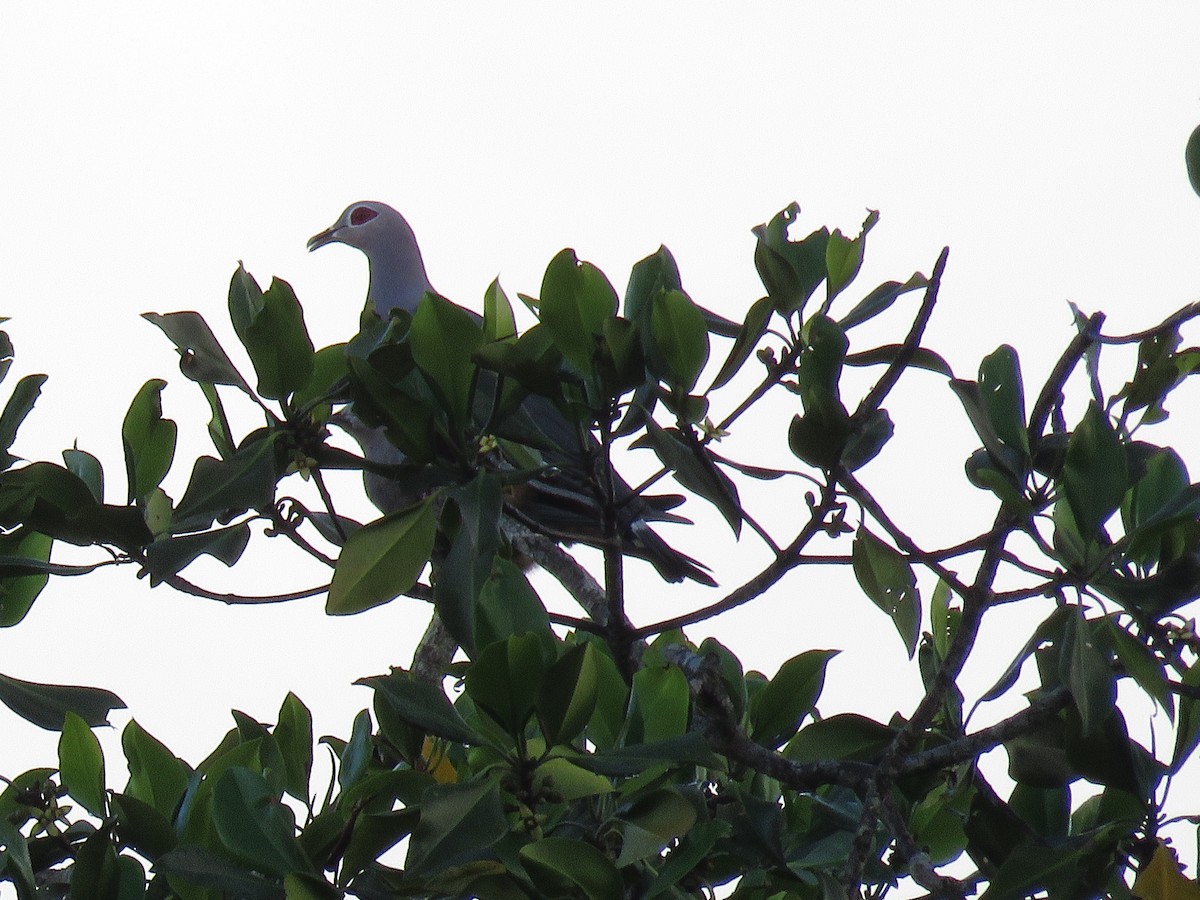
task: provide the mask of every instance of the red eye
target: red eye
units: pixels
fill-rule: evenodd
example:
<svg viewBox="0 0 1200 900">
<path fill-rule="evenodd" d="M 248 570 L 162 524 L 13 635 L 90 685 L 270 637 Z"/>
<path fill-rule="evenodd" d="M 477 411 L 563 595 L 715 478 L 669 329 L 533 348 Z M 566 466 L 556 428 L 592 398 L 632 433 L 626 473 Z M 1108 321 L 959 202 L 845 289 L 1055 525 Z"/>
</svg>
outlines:
<svg viewBox="0 0 1200 900">
<path fill-rule="evenodd" d="M 368 207 L 360 206 L 352 211 L 350 217 L 350 224 L 354 226 L 359 226 L 368 222 L 377 217 L 378 213 Z"/>
</svg>

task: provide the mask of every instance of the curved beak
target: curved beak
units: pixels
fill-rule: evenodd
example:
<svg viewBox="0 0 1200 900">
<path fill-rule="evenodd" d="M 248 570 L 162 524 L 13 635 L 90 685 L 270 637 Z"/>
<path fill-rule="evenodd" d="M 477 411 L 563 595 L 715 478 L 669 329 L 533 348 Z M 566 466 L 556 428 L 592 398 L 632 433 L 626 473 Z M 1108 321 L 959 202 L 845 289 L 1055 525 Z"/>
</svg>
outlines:
<svg viewBox="0 0 1200 900">
<path fill-rule="evenodd" d="M 307 248 L 310 252 L 318 248 L 337 241 L 338 239 L 336 236 L 337 226 L 335 225 L 309 238 L 307 244 Z"/>
</svg>

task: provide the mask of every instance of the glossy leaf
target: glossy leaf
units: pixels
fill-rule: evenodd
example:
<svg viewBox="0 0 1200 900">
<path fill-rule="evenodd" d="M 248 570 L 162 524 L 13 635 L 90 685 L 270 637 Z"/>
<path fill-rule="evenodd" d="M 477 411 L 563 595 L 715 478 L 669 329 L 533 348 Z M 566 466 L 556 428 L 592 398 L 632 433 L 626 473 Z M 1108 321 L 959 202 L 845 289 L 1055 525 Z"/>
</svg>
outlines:
<svg viewBox="0 0 1200 900">
<path fill-rule="evenodd" d="M 920 632 L 921 620 L 921 607 L 915 577 L 904 555 L 879 539 L 865 528 L 860 528 L 852 545 L 852 559 L 854 572 L 859 584 L 870 599 L 891 618 L 911 657 L 915 651 Z"/>
<path fill-rule="evenodd" d="M 59 769 L 63 783 L 72 797 L 98 818 L 104 818 L 107 811 L 105 788 L 105 768 L 103 755 L 98 741 L 86 722 L 73 712 L 68 711 L 65 715 L 58 745 Z"/>
<path fill-rule="evenodd" d="M 122 732 L 121 741 L 129 773 L 129 780 L 124 793 L 136 800 L 146 804 L 168 818 L 173 817 L 193 770 L 159 741 L 147 732 L 135 720 L 131 720 Z"/>
<path fill-rule="evenodd" d="M 1099 528 L 1119 506 L 1129 485 L 1125 451 L 1120 439 L 1105 413 L 1092 404 L 1071 437 L 1068 445 L 1062 478 L 1064 493 L 1080 533 L 1086 541 L 1095 540 Z"/>
<path fill-rule="evenodd" d="M 484 341 L 481 323 L 464 309 L 436 295 L 428 294 L 421 302 L 413 317 L 409 332 L 409 339 L 414 361 L 440 393 L 452 421 L 460 426 L 468 421 L 471 389 L 475 368 L 471 358 Z"/>
<path fill-rule="evenodd" d="M 547 837 L 521 847 L 520 857 L 542 896 L 581 896 L 589 900 L 620 900 L 624 895 L 622 880 L 616 869 L 604 854 L 588 843 L 564 837 Z"/>
<path fill-rule="evenodd" d="M 676 666 L 644 668 L 634 674 L 628 717 L 627 744 L 640 744 L 678 737 L 686 732 L 689 717 L 690 697 L 686 677 Z"/>
<path fill-rule="evenodd" d="M 651 361 L 662 360 L 660 374 L 674 390 L 684 393 L 692 391 L 709 356 L 708 332 L 702 313 L 683 291 L 674 290 L 664 292 L 654 297 L 651 309 L 650 326 L 655 352 L 651 354 Z"/>
<path fill-rule="evenodd" d="M 230 282 L 228 301 L 230 315 L 235 331 L 250 357 L 258 378 L 258 394 L 273 399 L 282 399 L 306 386 L 313 372 L 314 348 L 304 323 L 303 312 L 290 285 L 276 277 L 264 293 L 240 263 Z"/>
<path fill-rule="evenodd" d="M 406 870 L 411 873 L 436 872 L 490 855 L 492 845 L 507 833 L 509 826 L 503 810 L 499 784 L 496 780 L 485 780 L 474 783 L 432 786 L 422 794 L 420 820 L 410 839 Z"/>
<path fill-rule="evenodd" d="M 104 497 L 104 475 L 102 466 L 99 460 L 93 455 L 75 447 L 62 451 L 64 464 L 68 470 L 86 484 L 91 492 L 94 499 L 99 503 L 103 503 Z"/>
<path fill-rule="evenodd" d="M 225 847 L 235 856 L 259 871 L 280 875 L 298 871 L 308 871 L 311 867 L 296 841 L 294 817 L 289 808 L 281 803 L 264 777 L 245 768 L 234 766 L 220 775 L 214 788 L 212 814 L 217 833 Z"/>
<path fill-rule="evenodd" d="M 461 717 L 444 693 L 431 683 L 417 679 L 403 671 L 394 671 L 388 675 L 363 678 L 354 683 L 369 686 L 376 691 L 377 701 L 382 701 L 401 719 L 429 734 L 459 743 L 480 744 L 483 740 Z"/>
<path fill-rule="evenodd" d="M 657 858 L 663 850 L 688 833 L 696 823 L 697 815 L 695 807 L 675 789 L 660 789 L 638 800 L 629 811 L 620 816 L 623 825 L 621 850 L 615 864 L 618 869 L 651 858 Z"/>
<path fill-rule="evenodd" d="M 68 713 L 73 713 L 91 727 L 107 726 L 109 710 L 126 708 L 125 703 L 113 692 L 92 687 L 35 683 L 0 674 L 0 701 L 19 716 L 47 730 L 61 731 Z"/>
<path fill-rule="evenodd" d="M 22 621 L 48 582 L 49 575 L 43 572 L 31 571 L 27 574 L 0 574 L 0 627 L 10 627 Z M 19 529 L 4 535 L 0 535 L 0 556 L 16 558 L 48 564 L 53 543 L 51 538 L 36 531 Z"/>
<path fill-rule="evenodd" d="M 1027 463 L 1030 452 L 1026 422 L 1023 382 L 1017 353 L 1010 345 L 1002 345 L 980 363 L 978 383 L 979 393 L 994 431 L 1003 444 L 1017 453 Z"/>
<path fill-rule="evenodd" d="M 597 657 L 600 653 L 590 641 L 571 648 L 552 664 L 536 690 L 535 704 L 548 746 L 570 743 L 583 729 L 594 712 L 599 684 L 599 663 Z"/>
<path fill-rule="evenodd" d="M 647 440 L 663 465 L 670 469 L 680 484 L 712 503 L 723 516 L 736 536 L 740 534 L 742 519 L 741 505 L 735 484 L 716 465 L 708 451 L 696 442 L 686 440 L 677 429 L 664 429 L 652 420 L 647 420 Z"/>
<path fill-rule="evenodd" d="M 526 723 L 533 713 L 537 692 L 553 659 L 553 651 L 548 645 L 549 637 L 538 633 L 528 633 L 494 643 L 482 651 L 466 675 L 466 690 L 472 701 L 511 735 L 515 736 L 524 732 Z"/>
<path fill-rule="evenodd" d="M 892 305 L 898 297 L 910 291 L 927 287 L 928 279 L 920 273 L 914 273 L 904 284 L 894 281 L 884 282 L 871 291 L 844 316 L 838 320 L 839 325 L 846 331 L 880 314 Z"/>
<path fill-rule="evenodd" d="M 443 523 L 450 521 L 452 527 L 443 526 L 443 532 L 454 535 L 434 581 L 434 604 L 443 623 L 459 645 L 472 657 L 476 651 L 475 640 L 477 608 L 481 592 L 491 575 L 495 556 L 500 544 L 499 524 L 504 500 L 500 478 L 481 471 L 474 479 L 449 493 L 442 514 Z"/>
<path fill-rule="evenodd" d="M 549 619 L 545 607 L 521 568 L 510 560 L 496 557 L 490 577 L 481 588 L 476 613 L 475 646 L 481 649 L 496 641 L 504 640 L 513 635 L 546 630 L 549 626 Z"/>
<path fill-rule="evenodd" d="M 660 245 L 656 252 L 640 260 L 632 268 L 625 292 L 623 312 L 626 318 L 636 323 L 645 323 L 651 314 L 653 301 L 660 293 L 668 291 L 682 291 L 682 283 L 677 263 L 667 247 Z"/>
<path fill-rule="evenodd" d="M 187 886 L 197 885 L 225 892 L 229 896 L 234 896 L 248 900 L 279 900 L 280 894 L 276 883 L 252 872 L 247 871 L 245 866 L 231 861 L 224 856 L 198 846 L 182 845 L 159 857 L 155 862 L 155 870 L 184 879 Z M 199 893 L 198 898 L 208 899 L 208 895 Z"/>
<path fill-rule="evenodd" d="M 1116 686 L 1115 677 L 1106 655 L 1095 643 L 1096 626 L 1084 618 L 1081 609 L 1074 607 L 1076 614 L 1065 619 L 1061 676 L 1070 691 L 1080 718 L 1084 737 L 1090 735 L 1111 715 L 1116 698 Z"/>
<path fill-rule="evenodd" d="M 390 601 L 411 588 L 423 570 L 432 552 L 436 526 L 433 504 L 427 502 L 411 510 L 385 517 L 358 530 L 349 537 L 338 559 L 326 604 L 326 612 L 335 615 L 353 614 Z"/>
<path fill-rule="evenodd" d="M 752 230 L 758 240 L 754 255 L 754 261 L 760 277 L 777 310 L 785 315 L 803 310 L 805 303 L 826 276 L 826 248 L 830 235 L 828 229 L 821 228 L 799 241 L 789 240 L 788 230 L 798 217 L 800 209 L 796 203 L 792 203 L 773 217 L 767 224 L 757 226 Z"/>
<path fill-rule="evenodd" d="M 241 557 L 249 542 L 251 534 L 248 524 L 241 523 L 223 528 L 175 537 L 164 537 L 151 543 L 145 550 L 147 571 L 152 575 L 152 585 L 179 572 L 203 555 L 208 555 L 228 566 L 233 566 Z"/>
<path fill-rule="evenodd" d="M 71 868 L 70 900 L 120 900 L 121 888 L 121 869 L 111 836 L 111 825 L 105 825 L 86 838 L 76 852 L 74 864 Z"/>
<path fill-rule="evenodd" d="M 110 799 L 112 813 L 116 819 L 116 830 L 121 841 L 131 846 L 148 859 L 152 860 L 172 850 L 179 843 L 171 819 L 153 806 L 127 794 L 113 794 Z"/>
<path fill-rule="evenodd" d="M 726 359 L 715 377 L 710 390 L 714 390 L 725 385 L 740 371 L 742 366 L 754 351 L 766 331 L 770 317 L 775 308 L 773 298 L 765 297 L 754 302 L 750 308 Z"/>
<path fill-rule="evenodd" d="M 787 758 L 800 763 L 826 759 L 840 759 L 864 761 L 872 760 L 889 745 L 895 736 L 895 729 L 860 715 L 852 713 L 843 713 L 809 723 L 789 743 L 784 752 Z"/>
<path fill-rule="evenodd" d="M 862 264 L 865 247 L 866 236 L 878 221 L 879 213 L 874 210 L 870 210 L 857 237 L 849 239 L 837 229 L 830 235 L 826 243 L 827 302 L 832 301 L 857 275 Z"/>
<path fill-rule="evenodd" d="M 517 336 L 514 313 L 510 302 L 497 277 L 490 283 L 484 295 L 484 340 L 488 342 L 509 341 Z"/>
<path fill-rule="evenodd" d="M 309 802 L 309 783 L 313 761 L 313 728 L 311 712 L 295 694 L 289 692 L 281 705 L 276 726 L 272 733 L 278 745 L 285 764 L 286 775 L 284 784 L 286 792 L 302 802 Z"/>
<path fill-rule="evenodd" d="M 6 469 L 18 459 L 9 452 L 18 430 L 38 399 L 42 387 L 48 377 L 44 375 L 28 375 L 19 380 L 0 415 L 0 470 Z"/>
<path fill-rule="evenodd" d="M 160 379 L 152 379 L 144 384 L 133 400 L 123 422 L 121 432 L 125 455 L 129 503 L 142 499 L 159 485 L 169 470 L 174 456 L 178 429 L 175 422 L 162 416 L 161 393 L 167 382 Z"/>
<path fill-rule="evenodd" d="M 845 357 L 845 365 L 860 367 L 872 365 L 889 365 L 907 350 L 902 344 L 886 344 L 872 349 L 849 354 Z M 922 369 L 942 375 L 948 378 L 953 378 L 953 372 L 948 362 L 938 353 L 923 347 L 918 347 L 912 354 L 907 367 Z M 845 330 L 844 319 L 837 324 Z"/>
<path fill-rule="evenodd" d="M 141 316 L 162 330 L 175 345 L 180 355 L 180 369 L 185 376 L 194 381 L 211 384 L 223 384 L 237 387 L 249 395 L 253 393 L 248 384 L 236 369 L 204 320 L 198 313 L 188 311 L 164 314 L 145 313 Z"/>
<path fill-rule="evenodd" d="M 351 733 L 351 737 L 340 755 L 340 764 L 338 770 L 338 785 L 343 792 L 347 791 L 357 783 L 365 773 L 373 753 L 372 724 L 369 712 L 363 709 L 354 717 Z"/>
<path fill-rule="evenodd" d="M 173 531 L 198 530 L 227 515 L 240 513 L 270 503 L 273 498 L 275 483 L 274 438 L 270 435 L 246 441 L 230 458 L 222 460 L 203 455 L 196 460 L 187 486 L 176 507 L 172 522 Z"/>
<path fill-rule="evenodd" d="M 573 250 L 565 249 L 556 255 L 547 267 L 542 284 L 540 300 L 540 318 L 542 325 L 548 329 L 564 358 L 580 373 L 586 375 L 592 372 L 597 339 L 604 333 L 604 322 L 614 316 L 617 310 L 617 295 L 603 272 L 589 263 L 579 261 Z"/>
<path fill-rule="evenodd" d="M 292 406 L 297 409 L 309 407 L 328 396 L 330 392 L 348 376 L 349 370 L 346 355 L 346 343 L 337 343 L 320 349 L 313 354 L 311 377 L 304 386 L 296 390 L 291 399 Z"/>
<path fill-rule="evenodd" d="M 750 733 L 753 740 L 773 749 L 778 747 L 794 736 L 805 718 L 811 713 L 823 687 L 826 667 L 829 661 L 841 651 L 834 650 L 809 650 L 786 661 L 780 667 L 774 678 L 755 694 L 750 703 Z"/>
</svg>

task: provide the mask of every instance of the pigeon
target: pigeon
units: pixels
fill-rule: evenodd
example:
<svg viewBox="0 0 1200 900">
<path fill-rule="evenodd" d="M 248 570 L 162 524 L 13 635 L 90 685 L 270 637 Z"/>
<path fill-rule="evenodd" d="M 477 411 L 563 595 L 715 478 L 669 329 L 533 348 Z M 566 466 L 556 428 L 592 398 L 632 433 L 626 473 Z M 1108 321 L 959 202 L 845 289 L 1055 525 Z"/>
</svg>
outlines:
<svg viewBox="0 0 1200 900">
<path fill-rule="evenodd" d="M 600 444 L 588 434 L 582 447 L 578 430 L 548 398 L 530 393 L 515 413 L 564 450 L 546 459 L 558 474 L 533 480 L 509 498 L 508 512 L 520 522 L 558 540 L 596 543 L 602 538 L 600 507 L 586 471 Z M 414 232 L 403 216 L 389 205 L 375 201 L 360 201 L 349 205 L 333 225 L 308 239 L 309 251 L 337 242 L 359 249 L 369 261 L 367 307 L 385 321 L 396 309 L 413 315 L 426 293 L 434 293 Z M 648 521 L 688 522 L 666 511 L 672 504 L 634 496 L 634 490 L 613 471 L 613 489 L 620 506 L 622 552 L 650 561 L 663 579 L 673 583 L 688 579 L 710 586 L 717 585 L 701 563 L 673 549 L 651 528 Z M 383 464 L 403 463 L 403 453 L 388 440 L 383 428 L 370 428 L 350 413 L 342 413 L 334 420 L 359 443 L 366 459 Z M 415 498 L 407 497 L 385 477 L 367 472 L 364 479 L 369 499 L 386 514 L 411 503 Z"/>
</svg>

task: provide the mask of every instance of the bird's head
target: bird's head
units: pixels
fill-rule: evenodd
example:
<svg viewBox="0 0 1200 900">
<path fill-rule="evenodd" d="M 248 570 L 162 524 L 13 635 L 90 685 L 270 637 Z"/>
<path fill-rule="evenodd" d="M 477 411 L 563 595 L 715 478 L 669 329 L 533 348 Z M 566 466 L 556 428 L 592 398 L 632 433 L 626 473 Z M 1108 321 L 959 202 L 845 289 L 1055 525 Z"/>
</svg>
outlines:
<svg viewBox="0 0 1200 900">
<path fill-rule="evenodd" d="M 311 251 L 331 243 L 341 243 L 358 249 L 365 254 L 369 262 L 371 277 L 368 299 L 380 315 L 386 318 L 391 309 L 400 308 L 412 313 L 425 292 L 431 290 L 422 259 L 413 231 L 403 216 L 389 205 L 376 201 L 359 201 L 348 206 L 333 225 L 309 239 L 306 246 Z"/>
</svg>

